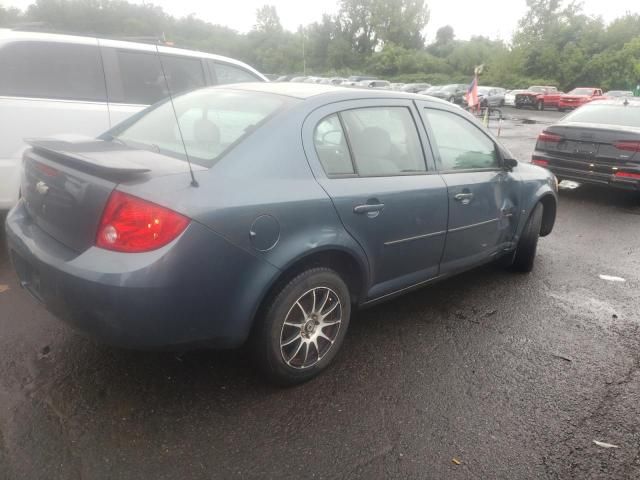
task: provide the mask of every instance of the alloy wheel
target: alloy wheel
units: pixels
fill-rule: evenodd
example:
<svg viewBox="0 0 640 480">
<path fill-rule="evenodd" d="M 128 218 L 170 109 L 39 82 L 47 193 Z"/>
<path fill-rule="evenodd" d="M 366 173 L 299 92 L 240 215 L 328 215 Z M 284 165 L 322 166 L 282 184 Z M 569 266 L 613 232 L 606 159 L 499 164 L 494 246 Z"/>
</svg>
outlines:
<svg viewBox="0 0 640 480">
<path fill-rule="evenodd" d="M 337 338 L 342 320 L 342 306 L 338 295 L 331 289 L 327 287 L 317 287 L 307 291 L 297 299 L 289 309 L 282 327 L 280 337 L 280 349 L 282 357 L 286 364 L 293 368 L 304 369 L 314 366 L 329 352 Z"/>
</svg>

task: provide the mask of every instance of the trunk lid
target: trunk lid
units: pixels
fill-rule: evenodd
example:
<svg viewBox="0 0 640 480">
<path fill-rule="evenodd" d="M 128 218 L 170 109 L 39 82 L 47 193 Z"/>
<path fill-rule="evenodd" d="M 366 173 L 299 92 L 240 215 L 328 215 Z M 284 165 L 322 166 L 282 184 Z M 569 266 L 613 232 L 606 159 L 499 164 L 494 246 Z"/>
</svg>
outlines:
<svg viewBox="0 0 640 480">
<path fill-rule="evenodd" d="M 79 253 L 94 245 L 97 228 L 103 211 L 110 194 L 121 181 L 138 178 L 142 181 L 150 177 L 175 173 L 185 173 L 186 163 L 152 152 L 134 149 L 114 142 L 99 140 L 72 142 L 60 140 L 26 140 L 33 147 L 24 154 L 24 169 L 21 186 L 21 191 L 27 210 L 35 223 L 56 240 Z"/>
</svg>

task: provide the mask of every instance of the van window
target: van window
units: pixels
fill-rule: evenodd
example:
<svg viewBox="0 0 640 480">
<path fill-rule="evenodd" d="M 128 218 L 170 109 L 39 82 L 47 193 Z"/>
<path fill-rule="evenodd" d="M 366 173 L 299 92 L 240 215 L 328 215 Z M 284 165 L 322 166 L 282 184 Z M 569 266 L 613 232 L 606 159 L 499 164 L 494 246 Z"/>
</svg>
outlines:
<svg viewBox="0 0 640 480">
<path fill-rule="evenodd" d="M 173 95 L 189 91 L 206 86 L 202 63 L 199 58 L 168 55 L 162 54 L 162 65 L 167 76 L 167 79 Z"/>
<path fill-rule="evenodd" d="M 105 81 L 98 46 L 35 41 L 10 42 L 0 49 L 0 95 L 90 101 L 106 101 Z"/>
<path fill-rule="evenodd" d="M 166 85 L 157 54 L 153 53 L 123 50 L 117 50 L 117 64 L 120 74 L 118 79 L 121 84 L 121 89 L 110 88 L 109 96 L 111 102 L 149 105 L 158 101 L 166 96 Z"/>
<path fill-rule="evenodd" d="M 216 84 L 226 84 L 248 82 L 264 81 L 263 80 L 249 72 L 239 67 L 228 64 L 208 60 L 209 67 L 212 71 L 213 75 L 217 80 Z"/>
</svg>

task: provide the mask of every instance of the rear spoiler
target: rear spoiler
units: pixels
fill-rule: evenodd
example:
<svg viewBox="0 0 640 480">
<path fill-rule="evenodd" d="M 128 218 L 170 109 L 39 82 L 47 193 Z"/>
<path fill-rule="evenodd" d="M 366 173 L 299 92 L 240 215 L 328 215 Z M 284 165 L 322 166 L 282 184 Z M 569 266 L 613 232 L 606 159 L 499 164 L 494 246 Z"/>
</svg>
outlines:
<svg viewBox="0 0 640 480">
<path fill-rule="evenodd" d="M 104 155 L 114 150 L 110 143 L 99 140 L 94 140 L 86 142 L 74 142 L 52 139 L 29 138 L 24 141 L 33 148 L 34 153 L 41 154 L 54 161 L 81 169 L 88 170 L 99 175 L 122 176 L 151 172 L 149 168 L 124 159 L 117 155 Z"/>
</svg>

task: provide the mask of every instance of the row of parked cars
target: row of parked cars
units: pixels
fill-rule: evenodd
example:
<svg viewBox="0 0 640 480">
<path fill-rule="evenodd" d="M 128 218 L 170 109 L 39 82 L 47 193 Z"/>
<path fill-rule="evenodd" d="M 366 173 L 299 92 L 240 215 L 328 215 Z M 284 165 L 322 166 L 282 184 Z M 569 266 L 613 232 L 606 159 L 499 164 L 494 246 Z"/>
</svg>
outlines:
<svg viewBox="0 0 640 480">
<path fill-rule="evenodd" d="M 469 84 L 461 84 L 431 85 L 427 83 L 394 83 L 368 76 L 353 76 L 346 78 L 338 77 L 296 76 L 286 75 L 274 79 L 279 82 L 296 82 L 326 84 L 350 87 L 372 88 L 424 94 L 440 98 L 459 105 L 463 105 Z M 498 87 L 480 86 L 477 91 L 481 106 L 502 106 L 505 102 L 506 89 Z"/>
<path fill-rule="evenodd" d="M 608 91 L 603 93 L 603 89 L 592 87 L 579 87 L 574 89 L 567 93 L 562 92 L 553 86 L 532 86 L 525 90 L 513 90 L 508 93 L 505 103 L 518 108 L 533 108 L 537 110 L 542 110 L 550 108 L 554 108 L 561 112 L 568 110 L 574 109 L 587 103 L 594 100 L 610 99 L 615 98 L 629 98 L 634 96 L 633 91 L 615 90 Z"/>
<path fill-rule="evenodd" d="M 481 106 L 498 107 L 506 105 L 518 108 L 533 108 L 539 110 L 554 108 L 562 112 L 570 110 L 596 99 L 607 99 L 625 97 L 633 97 L 633 91 L 613 90 L 603 93 L 601 88 L 583 87 L 576 88 L 567 93 L 559 91 L 557 87 L 551 86 L 532 86 L 527 89 L 506 90 L 500 87 L 478 86 L 478 96 Z M 334 77 L 329 78 L 313 76 L 280 76 L 275 81 L 284 82 L 297 82 L 327 84 L 351 87 L 371 88 L 401 91 L 424 94 L 447 100 L 452 103 L 464 105 L 468 84 L 431 85 L 424 83 L 394 83 L 368 76 Z"/>
</svg>

